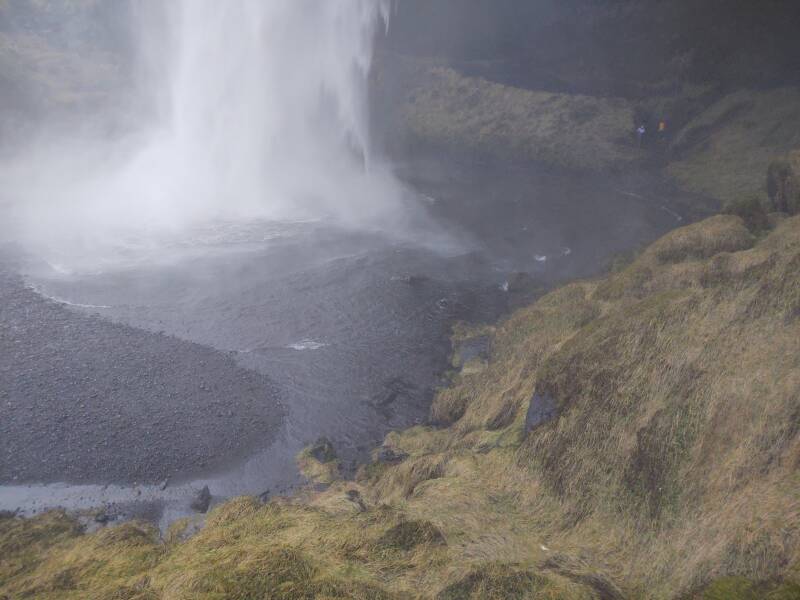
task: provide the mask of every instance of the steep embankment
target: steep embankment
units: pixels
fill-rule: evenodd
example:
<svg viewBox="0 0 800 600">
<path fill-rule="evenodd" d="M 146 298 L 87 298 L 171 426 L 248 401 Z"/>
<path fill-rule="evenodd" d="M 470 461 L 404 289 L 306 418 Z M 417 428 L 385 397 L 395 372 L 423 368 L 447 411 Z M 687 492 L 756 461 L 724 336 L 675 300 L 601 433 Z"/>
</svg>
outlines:
<svg viewBox="0 0 800 600">
<path fill-rule="evenodd" d="M 745 89 L 726 95 L 695 116 L 678 134 L 670 145 L 670 161 L 666 171 L 687 189 L 713 197 L 723 202 L 751 197 L 765 198 L 764 174 L 770 163 L 800 145 L 800 87 L 783 87 L 770 90 L 757 91 Z"/>
<path fill-rule="evenodd" d="M 717 205 L 749 198 L 767 199 L 764 175 L 769 164 L 800 145 L 800 87 L 784 87 L 766 90 L 743 89 L 719 96 L 705 86 L 687 86 L 670 95 L 633 99 L 560 93 L 511 87 L 460 74 L 449 68 L 419 66 L 411 72 L 409 90 L 397 106 L 399 129 L 407 131 L 412 144 L 421 144 L 446 151 L 504 160 L 535 161 L 559 167 L 597 171 L 638 168 L 661 170 L 683 189 L 715 201 Z M 669 132 L 661 139 L 653 134 L 655 114 L 669 119 Z M 639 148 L 634 131 L 637 122 L 647 122 L 651 132 Z"/>
<path fill-rule="evenodd" d="M 476 78 L 463 77 L 451 69 L 434 68 L 422 79 L 422 83 L 409 93 L 401 109 L 406 126 L 419 141 L 451 151 L 467 151 L 478 155 L 503 159 L 539 161 L 565 167 L 599 170 L 630 165 L 646 156 L 636 145 L 630 133 L 635 116 L 632 104 L 620 98 L 604 98 L 518 89 Z"/>
<path fill-rule="evenodd" d="M 651 246 L 626 268 L 599 280 L 578 282 L 556 290 L 495 327 L 458 331 L 459 342 L 479 349 L 486 340 L 490 351 L 467 362 L 435 400 L 431 420 L 439 425 L 390 434 L 374 463 L 363 468 L 354 482 L 335 482 L 328 491 L 263 504 L 253 499 L 238 499 L 214 510 L 202 531 L 183 542 L 179 523 L 163 543 L 148 525 L 127 524 L 84 536 L 72 520 L 57 512 L 29 520 L 0 520 L 0 597 L 166 599 L 239 598 L 679 598 L 797 598 L 800 588 L 800 216 L 782 219 L 768 235 L 755 236 L 737 216 L 718 216 L 672 232 Z M 328 475 L 336 471 L 334 462 L 315 469 Z"/>
</svg>

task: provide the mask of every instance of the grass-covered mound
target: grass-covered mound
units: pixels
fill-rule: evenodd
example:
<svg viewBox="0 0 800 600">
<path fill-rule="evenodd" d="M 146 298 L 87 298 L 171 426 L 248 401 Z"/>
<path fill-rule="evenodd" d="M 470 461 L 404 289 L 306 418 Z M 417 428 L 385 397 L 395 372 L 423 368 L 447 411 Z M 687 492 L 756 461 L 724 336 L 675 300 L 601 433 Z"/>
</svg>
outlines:
<svg viewBox="0 0 800 600">
<path fill-rule="evenodd" d="M 417 138 L 427 143 L 456 151 L 470 151 L 479 155 L 537 161 L 564 167 L 598 170 L 632 163 L 642 157 L 632 136 L 635 121 L 633 107 L 625 100 L 527 90 L 505 86 L 477 78 L 464 77 L 452 70 L 440 67 L 434 69 L 409 93 L 402 108 L 408 127 Z"/>
<path fill-rule="evenodd" d="M 725 96 L 695 117 L 672 142 L 671 152 L 673 161 L 667 171 L 687 189 L 724 201 L 755 196 L 766 198 L 765 175 L 771 162 L 782 157 L 788 152 L 800 146 L 800 88 L 789 87 L 763 91 L 741 90 Z"/>
<path fill-rule="evenodd" d="M 798 597 L 800 550 L 800 217 L 783 218 L 771 232 L 751 232 L 738 216 L 722 215 L 672 232 L 643 252 L 627 267 L 603 279 L 575 283 L 556 290 L 493 328 L 480 328 L 474 335 L 489 336 L 489 357 L 482 369 L 465 369 L 437 396 L 433 410 L 440 427 L 419 427 L 387 436 L 381 460 L 362 468 L 355 481 L 335 481 L 329 490 L 263 504 L 253 499 L 237 499 L 213 510 L 203 530 L 183 542 L 179 523 L 163 541 L 148 527 L 131 523 L 84 536 L 64 514 L 0 521 L 0 598 L 170 600 L 334 598 L 519 599 L 602 599 L 642 598 L 791 600 Z"/>
</svg>

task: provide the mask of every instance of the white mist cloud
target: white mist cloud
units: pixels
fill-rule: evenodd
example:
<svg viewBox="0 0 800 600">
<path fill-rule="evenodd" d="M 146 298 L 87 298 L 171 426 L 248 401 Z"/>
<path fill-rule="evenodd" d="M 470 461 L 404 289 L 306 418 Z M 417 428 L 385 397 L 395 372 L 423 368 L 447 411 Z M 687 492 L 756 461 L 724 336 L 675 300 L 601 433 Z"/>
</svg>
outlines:
<svg viewBox="0 0 800 600">
<path fill-rule="evenodd" d="M 57 251 L 68 248 L 71 253 L 92 253 L 131 237 L 143 237 L 176 231 L 215 220 L 307 218 L 330 218 L 350 224 L 371 224 L 398 209 L 401 190 L 388 170 L 372 161 L 368 129 L 367 85 L 374 35 L 388 18 L 390 0 L 176 0 L 169 4 L 143 0 L 136 10 L 142 85 L 157 107 L 153 118 L 123 138 L 80 134 L 52 136 L 44 134 L 0 167 L 0 200 L 14 208 L 6 223 L 23 242 Z"/>
</svg>

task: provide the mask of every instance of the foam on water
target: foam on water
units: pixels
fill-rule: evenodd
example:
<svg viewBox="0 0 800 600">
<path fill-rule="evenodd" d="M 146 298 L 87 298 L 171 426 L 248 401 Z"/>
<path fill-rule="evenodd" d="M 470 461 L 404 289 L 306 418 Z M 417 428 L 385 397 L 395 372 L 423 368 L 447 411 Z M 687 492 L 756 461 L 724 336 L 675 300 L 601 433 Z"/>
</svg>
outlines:
<svg viewBox="0 0 800 600">
<path fill-rule="evenodd" d="M 328 344 L 316 341 L 312 339 L 304 339 L 289 345 L 288 348 L 298 351 L 313 350 L 318 350 L 327 347 Z"/>
</svg>

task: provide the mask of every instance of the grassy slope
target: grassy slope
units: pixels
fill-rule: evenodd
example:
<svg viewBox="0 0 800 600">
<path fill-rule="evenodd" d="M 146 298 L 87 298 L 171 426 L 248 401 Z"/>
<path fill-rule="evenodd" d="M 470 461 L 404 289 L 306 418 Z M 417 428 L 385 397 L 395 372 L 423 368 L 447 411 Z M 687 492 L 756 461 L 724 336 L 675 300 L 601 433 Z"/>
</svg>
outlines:
<svg viewBox="0 0 800 600">
<path fill-rule="evenodd" d="M 433 415 L 445 428 L 419 427 L 387 436 L 386 444 L 410 454 L 400 465 L 368 464 L 355 482 L 337 482 L 326 492 L 262 505 L 251 499 L 235 500 L 214 511 L 201 533 L 184 542 L 176 529 L 163 544 L 147 526 L 128 524 L 81 536 L 70 520 L 56 513 L 29 520 L 0 520 L 0 597 L 49 599 L 408 598 L 677 598 L 715 582 L 696 598 L 798 598 L 800 587 L 775 582 L 799 577 L 800 546 L 800 216 L 785 220 L 766 237 L 757 241 L 736 216 L 718 216 L 668 234 L 621 271 L 601 280 L 578 282 L 555 291 L 491 329 L 492 351 L 488 365 L 469 365 L 435 401 Z M 525 434 L 525 415 L 534 392 L 554 397 L 561 415 Z"/>
<path fill-rule="evenodd" d="M 800 88 L 782 88 L 766 91 L 741 90 L 724 97 L 694 118 L 675 139 L 672 149 L 675 159 L 668 168 L 668 173 L 688 189 L 711 196 L 723 202 L 755 196 L 764 197 L 766 193 L 764 174 L 770 162 L 800 145 Z"/>
<path fill-rule="evenodd" d="M 572 168 L 602 169 L 631 163 L 642 157 L 631 136 L 634 119 L 633 108 L 625 100 L 524 90 L 493 83 L 480 79 L 464 77 L 449 69 L 433 68 L 427 77 L 421 78 L 425 82 L 409 93 L 402 109 L 408 127 L 417 138 L 436 145 L 501 157 L 540 161 Z"/>
<path fill-rule="evenodd" d="M 634 102 L 624 99 L 553 93 L 519 89 L 459 75 L 454 71 L 439 67 L 424 76 L 418 75 L 401 108 L 405 123 L 415 139 L 450 150 L 467 151 L 503 159 L 532 160 L 569 168 L 600 170 L 617 167 L 628 167 L 643 163 L 649 154 L 637 149 L 632 135 L 637 113 L 689 117 L 687 124 L 676 132 L 666 153 L 655 147 L 658 161 L 666 161 L 666 173 L 686 190 L 712 198 L 721 204 L 750 197 L 764 198 L 766 194 L 765 175 L 769 163 L 800 145 L 800 88 L 788 87 L 762 91 L 740 90 L 709 103 L 708 89 L 688 86 L 674 96 L 645 98 Z"/>
</svg>

